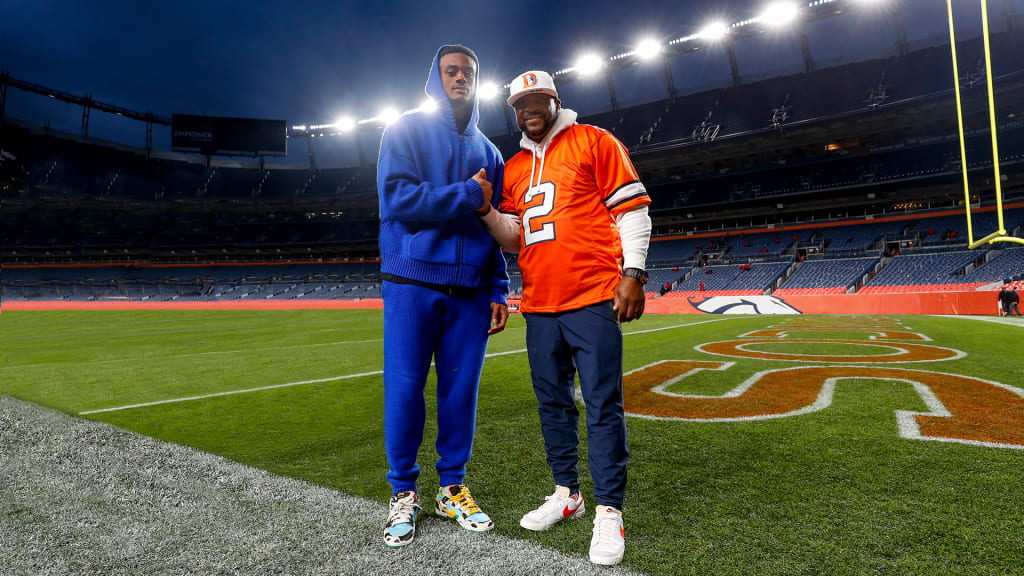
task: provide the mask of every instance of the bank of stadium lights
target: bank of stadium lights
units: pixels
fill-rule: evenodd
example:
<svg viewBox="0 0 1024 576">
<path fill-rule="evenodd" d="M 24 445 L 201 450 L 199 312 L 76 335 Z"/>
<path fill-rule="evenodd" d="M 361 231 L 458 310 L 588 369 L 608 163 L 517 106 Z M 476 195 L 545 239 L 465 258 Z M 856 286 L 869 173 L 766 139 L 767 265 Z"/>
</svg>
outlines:
<svg viewBox="0 0 1024 576">
<path fill-rule="evenodd" d="M 699 31 L 696 36 L 703 40 L 712 41 L 716 41 L 721 39 L 727 35 L 729 31 L 729 26 L 724 23 L 719 21 L 715 21 L 708 24 Z"/>
<path fill-rule="evenodd" d="M 791 2 L 777 2 L 768 5 L 758 16 L 755 20 L 770 27 L 782 27 L 794 21 L 799 16 L 799 7 L 795 4 Z"/>
<path fill-rule="evenodd" d="M 661 55 L 662 51 L 662 44 L 656 40 L 652 39 L 645 39 L 638 43 L 634 51 L 633 52 L 638 59 L 643 60 L 651 60 Z"/>
<path fill-rule="evenodd" d="M 353 118 L 346 116 L 340 118 L 335 122 L 334 126 L 339 130 L 346 133 L 353 131 L 357 126 L 356 122 Z"/>
<path fill-rule="evenodd" d="M 579 58 L 574 65 L 555 71 L 552 75 L 557 78 L 573 72 L 583 77 L 595 75 L 604 69 L 607 63 L 634 57 L 639 60 L 648 60 L 661 54 L 665 47 L 672 47 L 696 40 L 711 41 L 721 40 L 734 30 L 755 24 L 761 24 L 774 29 L 785 26 L 800 18 L 801 6 L 812 8 L 835 3 L 841 0 L 813 0 L 800 4 L 786 0 L 780 0 L 768 4 L 757 16 L 729 24 L 719 21 L 709 23 L 693 34 L 677 38 L 662 44 L 652 39 L 643 40 L 631 51 L 606 58 L 593 54 L 587 54 Z M 383 111 L 375 117 L 356 121 L 352 127 L 367 124 L 390 124 L 404 114 L 391 108 Z M 481 100 L 491 100 L 497 97 L 509 84 L 482 83 L 478 89 L 478 95 Z M 293 130 L 301 132 L 322 130 L 332 128 L 342 131 L 347 131 L 345 125 L 336 124 L 291 126 Z M 867 5 L 884 4 L 888 0 L 857 0 L 858 3 Z M 432 111 L 431 104 L 424 104 L 418 108 L 405 112 L 405 114 L 420 111 Z"/>
<path fill-rule="evenodd" d="M 598 73 L 604 68 L 605 60 L 601 57 L 594 54 L 585 54 L 578 59 L 573 69 L 577 73 L 582 76 L 591 76 Z"/>
<path fill-rule="evenodd" d="M 501 91 L 497 84 L 489 82 L 484 82 L 479 85 L 477 92 L 478 96 L 481 100 L 488 101 L 495 99 L 496 97 L 500 95 Z"/>
<path fill-rule="evenodd" d="M 385 125 L 390 125 L 400 118 L 402 114 L 394 108 L 389 107 L 383 109 L 372 121 L 377 121 Z"/>
</svg>

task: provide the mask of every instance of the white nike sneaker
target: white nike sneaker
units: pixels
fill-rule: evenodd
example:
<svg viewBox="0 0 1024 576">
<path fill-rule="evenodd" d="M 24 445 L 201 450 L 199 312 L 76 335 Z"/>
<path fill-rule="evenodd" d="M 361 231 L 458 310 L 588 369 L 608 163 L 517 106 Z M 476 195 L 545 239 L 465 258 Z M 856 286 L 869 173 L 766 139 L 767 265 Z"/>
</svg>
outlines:
<svg viewBox="0 0 1024 576">
<path fill-rule="evenodd" d="M 602 565 L 615 565 L 621 563 L 624 553 L 625 546 L 624 533 L 624 527 L 621 510 L 606 506 L 598 506 L 595 519 L 589 555 L 591 562 Z"/>
<path fill-rule="evenodd" d="M 570 496 L 570 489 L 562 486 L 557 486 L 554 494 L 545 497 L 546 502 L 538 508 L 528 513 L 521 519 L 520 524 L 523 528 L 533 531 L 543 531 L 563 520 L 581 517 L 585 512 L 584 500 L 580 492 Z"/>
</svg>

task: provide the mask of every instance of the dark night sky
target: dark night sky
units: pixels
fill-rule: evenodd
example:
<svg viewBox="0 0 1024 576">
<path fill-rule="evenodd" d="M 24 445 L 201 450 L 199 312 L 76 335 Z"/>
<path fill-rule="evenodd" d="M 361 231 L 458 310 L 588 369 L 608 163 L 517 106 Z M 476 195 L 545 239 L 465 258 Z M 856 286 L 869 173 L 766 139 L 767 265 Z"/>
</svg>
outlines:
<svg viewBox="0 0 1024 576">
<path fill-rule="evenodd" d="M 122 106 L 168 115 L 176 112 L 286 119 L 291 124 L 328 122 L 345 113 L 359 119 L 374 116 L 385 103 L 405 110 L 419 105 L 430 59 L 440 44 L 460 42 L 475 48 L 481 59 L 482 78 L 504 83 L 526 68 L 556 69 L 571 65 L 576 55 L 588 49 L 608 56 L 630 49 L 639 38 L 650 35 L 666 40 L 692 33 L 714 17 L 731 22 L 757 15 L 766 0 L 634 0 L 479 2 L 436 1 L 424 4 L 389 2 L 141 2 L 70 2 L 5 0 L 0 6 L 0 65 L 15 77 Z M 864 0 L 864 8 L 808 25 L 812 53 L 818 62 L 890 50 L 896 35 L 889 20 L 878 5 L 887 0 Z M 736 48 L 741 75 L 751 75 L 793 68 L 801 63 L 798 41 L 792 31 L 738 41 Z M 81 109 L 10 89 L 6 113 L 40 125 L 48 120 L 55 129 L 78 132 Z M 671 59 L 676 83 L 683 92 L 729 79 L 724 50 L 711 49 Z M 945 3 L 940 0 L 904 0 L 907 35 L 911 43 L 946 34 Z M 655 66 L 618 72 L 614 77 L 620 104 L 628 105 L 664 96 L 663 71 Z M 589 114 L 609 108 L 606 88 L 599 82 L 574 82 L 561 90 L 565 105 Z M 144 134 L 143 124 L 99 113 L 93 115 L 89 134 L 141 146 Z M 966 30 L 980 27 L 978 0 L 954 0 L 958 22 Z M 338 138 L 320 143 L 325 160 L 350 161 L 352 147 Z M 505 126 L 499 107 L 483 106 L 483 126 L 491 132 Z M 156 147 L 169 146 L 169 130 L 155 132 Z M 992 0 L 991 17 L 1001 23 L 1002 1 Z M 292 145 L 291 160 L 301 161 L 305 148 Z"/>
</svg>

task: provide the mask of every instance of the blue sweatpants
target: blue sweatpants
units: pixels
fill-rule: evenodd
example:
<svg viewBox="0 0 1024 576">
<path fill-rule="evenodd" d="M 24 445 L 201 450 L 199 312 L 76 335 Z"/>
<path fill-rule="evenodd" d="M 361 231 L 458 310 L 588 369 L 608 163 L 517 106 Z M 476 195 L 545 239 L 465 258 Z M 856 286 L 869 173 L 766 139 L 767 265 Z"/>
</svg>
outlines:
<svg viewBox="0 0 1024 576">
<path fill-rule="evenodd" d="M 478 386 L 488 339 L 487 332 L 490 325 L 490 289 L 463 290 L 451 295 L 426 287 L 385 281 L 382 286 L 384 321 L 384 333 L 385 445 L 389 469 L 387 476 L 395 494 L 415 489 L 420 470 L 416 455 L 423 439 L 426 411 L 424 390 L 432 358 L 436 363 L 438 432 L 436 447 L 439 457 L 436 466 L 442 486 L 462 483 L 471 451 L 475 427 Z"/>
<path fill-rule="evenodd" d="M 585 405 L 589 452 L 589 464 L 597 504 L 621 509 L 627 480 L 628 447 L 623 404 L 622 373 L 622 335 L 610 300 L 572 311 L 551 314 L 525 313 L 527 326 L 527 344 L 534 390 L 539 403 L 539 413 L 548 462 L 557 485 L 578 488 L 578 410 L 575 401 L 575 375 L 578 370 Z"/>
</svg>

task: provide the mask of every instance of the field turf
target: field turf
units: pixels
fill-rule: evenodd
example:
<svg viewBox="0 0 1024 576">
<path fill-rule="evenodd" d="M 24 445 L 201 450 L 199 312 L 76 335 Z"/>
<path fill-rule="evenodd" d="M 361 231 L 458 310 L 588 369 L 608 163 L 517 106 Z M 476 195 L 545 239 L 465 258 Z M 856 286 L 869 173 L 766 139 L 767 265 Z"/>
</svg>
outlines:
<svg viewBox="0 0 1024 576">
<path fill-rule="evenodd" d="M 627 568 L 648 574 L 1024 574 L 1024 450 L 900 438 L 896 410 L 927 411 L 925 400 L 906 382 L 855 379 L 839 381 L 831 406 L 813 413 L 761 421 L 699 422 L 628 418 L 631 456 L 626 504 Z M 379 311 L 7 312 L 0 317 L 0 393 L 115 425 L 144 435 L 191 446 L 266 470 L 382 502 L 391 494 L 384 477 L 381 315 Z M 497 521 L 497 532 L 575 555 L 586 555 L 591 522 L 578 521 L 538 534 L 520 529 L 518 519 L 552 491 L 526 359 L 524 321 L 516 315 L 505 332 L 491 339 L 481 382 L 477 432 L 467 482 L 482 507 Z M 696 346 L 783 324 L 789 316 L 712 316 L 650 316 L 624 326 L 626 372 L 664 360 L 736 362 L 726 370 L 699 372 L 667 388 L 679 394 L 721 395 L 760 371 L 798 366 L 793 362 L 720 357 L 695 350 Z M 920 343 L 962 350 L 964 357 L 947 361 L 885 365 L 965 375 L 1024 389 L 1023 326 L 942 317 L 904 316 L 885 318 L 933 340 Z M 751 344 L 751 351 L 851 355 L 890 354 L 890 350 L 850 343 L 804 344 Z M 427 386 L 428 425 L 420 456 L 422 493 L 429 498 L 436 489 L 433 376 Z M 821 332 L 791 334 L 789 338 L 869 341 L 868 333 L 843 332 L 849 318 L 800 317 L 825 324 Z M 584 429 L 581 421 L 583 494 L 591 496 Z M 109 411 L 100 410 L 218 393 L 223 395 Z M 297 383 L 301 384 L 235 394 L 229 392 Z"/>
</svg>

